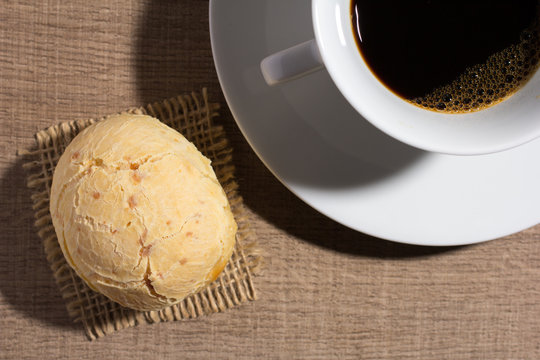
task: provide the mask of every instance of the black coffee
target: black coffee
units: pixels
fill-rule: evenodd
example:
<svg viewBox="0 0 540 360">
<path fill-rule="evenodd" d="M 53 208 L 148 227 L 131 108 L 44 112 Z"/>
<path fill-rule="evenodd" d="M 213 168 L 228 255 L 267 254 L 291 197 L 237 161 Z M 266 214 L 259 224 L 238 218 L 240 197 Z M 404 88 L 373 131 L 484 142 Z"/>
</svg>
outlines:
<svg viewBox="0 0 540 360">
<path fill-rule="evenodd" d="M 476 111 L 501 101 L 509 96 L 533 75 L 538 66 L 540 55 L 540 0 L 483 1 L 479 0 L 462 1 L 456 0 L 352 0 L 351 9 L 353 27 L 359 50 L 371 70 L 384 85 L 399 96 L 425 108 L 448 112 L 459 112 Z"/>
</svg>

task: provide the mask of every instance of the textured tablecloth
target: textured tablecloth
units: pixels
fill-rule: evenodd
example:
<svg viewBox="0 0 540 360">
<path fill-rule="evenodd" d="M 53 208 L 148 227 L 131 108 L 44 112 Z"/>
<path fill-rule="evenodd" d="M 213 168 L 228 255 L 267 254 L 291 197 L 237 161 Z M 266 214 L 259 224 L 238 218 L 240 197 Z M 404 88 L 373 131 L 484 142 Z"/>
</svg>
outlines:
<svg viewBox="0 0 540 360">
<path fill-rule="evenodd" d="M 221 93 L 211 55 L 208 27 L 208 2 L 204 0 L 161 1 L 97 0 L 55 1 L 5 1 L 0 4 L 0 282 L 0 358 L 15 359 L 105 358 L 128 359 L 146 358 L 161 359 L 193 358 L 210 359 L 296 358 L 317 359 L 341 358 L 394 359 L 540 359 L 540 226 L 509 237 L 478 245 L 453 248 L 432 248 L 403 245 L 372 238 L 348 229 L 320 215 L 291 194 L 266 169 L 240 134 Z M 221 120 L 232 143 L 239 185 L 260 245 L 266 255 L 265 271 L 256 279 L 259 299 L 230 311 L 191 321 L 141 325 L 89 343 L 79 325 L 72 325 L 47 264 L 41 242 L 34 230 L 30 194 L 16 149 L 32 146 L 34 132 L 62 121 L 100 116 L 198 89 L 208 86 L 211 100 L 223 104 Z"/>
</svg>

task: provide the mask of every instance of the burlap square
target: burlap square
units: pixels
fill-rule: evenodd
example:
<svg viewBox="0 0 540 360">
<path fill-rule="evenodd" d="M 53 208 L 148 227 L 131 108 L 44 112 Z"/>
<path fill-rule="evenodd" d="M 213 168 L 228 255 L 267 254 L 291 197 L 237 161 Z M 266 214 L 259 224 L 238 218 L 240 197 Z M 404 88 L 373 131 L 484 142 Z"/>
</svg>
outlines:
<svg viewBox="0 0 540 360">
<path fill-rule="evenodd" d="M 260 259 L 250 232 L 242 199 L 238 194 L 232 163 L 232 150 L 228 143 L 222 127 L 214 124 L 212 120 L 217 116 L 218 104 L 208 102 L 207 93 L 204 88 L 201 94 L 184 95 L 138 108 L 126 112 L 152 115 L 180 132 L 211 160 L 215 172 L 227 195 L 238 226 L 237 241 L 232 257 L 220 277 L 200 292 L 187 298 L 180 303 L 160 311 L 142 312 L 125 308 L 89 288 L 68 265 L 62 253 L 53 227 L 49 210 L 49 198 L 53 172 L 59 158 L 68 144 L 82 129 L 101 119 L 79 120 L 58 124 L 35 134 L 37 150 L 25 153 L 30 159 L 24 166 L 30 170 L 28 185 L 34 191 L 32 197 L 38 233 L 44 244 L 46 255 L 70 315 L 75 322 L 81 322 L 89 339 L 93 340 L 121 329 L 145 322 L 149 323 L 194 318 L 211 313 L 220 312 L 257 297 L 252 281 L 252 274 L 258 264 Z"/>
</svg>

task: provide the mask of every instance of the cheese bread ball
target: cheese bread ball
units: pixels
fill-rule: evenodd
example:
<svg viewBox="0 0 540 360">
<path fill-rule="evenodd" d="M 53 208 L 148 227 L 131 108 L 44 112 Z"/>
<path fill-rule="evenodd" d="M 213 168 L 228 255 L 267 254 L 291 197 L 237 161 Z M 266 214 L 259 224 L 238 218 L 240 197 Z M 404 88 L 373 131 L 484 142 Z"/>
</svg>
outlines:
<svg viewBox="0 0 540 360">
<path fill-rule="evenodd" d="M 207 158 L 179 133 L 150 116 L 123 114 L 110 117 L 87 128 L 74 138 L 61 157 L 55 170 L 51 190 L 50 211 L 60 246 L 68 263 L 90 287 L 124 306 L 139 310 L 158 310 L 176 303 L 199 290 L 217 278 L 227 263 L 233 250 L 237 227 L 226 196 Z"/>
</svg>

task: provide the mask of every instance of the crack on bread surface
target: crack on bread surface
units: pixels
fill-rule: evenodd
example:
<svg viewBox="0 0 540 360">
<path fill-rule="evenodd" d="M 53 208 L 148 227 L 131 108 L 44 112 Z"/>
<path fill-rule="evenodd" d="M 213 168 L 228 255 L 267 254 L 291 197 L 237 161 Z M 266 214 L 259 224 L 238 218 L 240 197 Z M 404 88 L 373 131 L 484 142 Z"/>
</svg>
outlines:
<svg viewBox="0 0 540 360">
<path fill-rule="evenodd" d="M 143 280 L 145 284 L 148 289 L 149 293 L 158 299 L 165 301 L 167 301 L 167 297 L 162 295 L 157 292 L 152 284 L 152 280 L 150 278 L 151 274 L 152 276 L 150 261 L 148 258 L 147 267 L 144 276 L 144 280 Z"/>
</svg>

